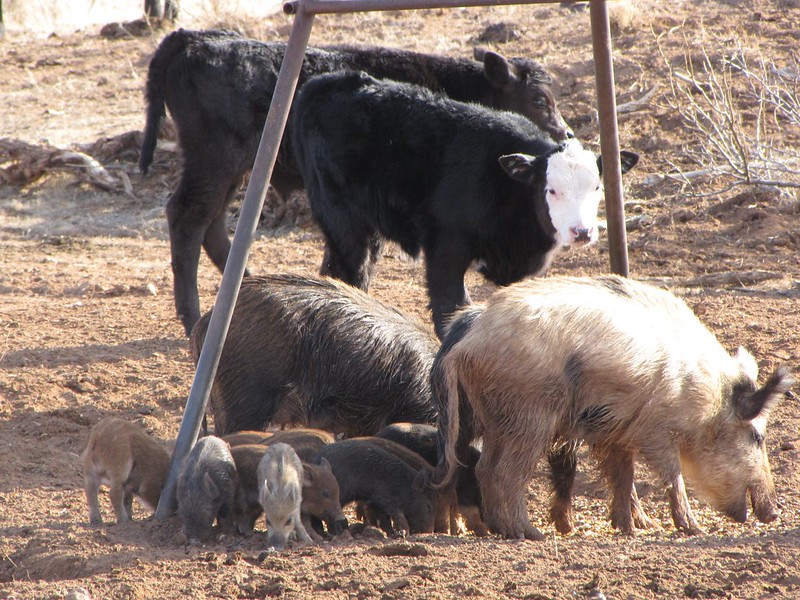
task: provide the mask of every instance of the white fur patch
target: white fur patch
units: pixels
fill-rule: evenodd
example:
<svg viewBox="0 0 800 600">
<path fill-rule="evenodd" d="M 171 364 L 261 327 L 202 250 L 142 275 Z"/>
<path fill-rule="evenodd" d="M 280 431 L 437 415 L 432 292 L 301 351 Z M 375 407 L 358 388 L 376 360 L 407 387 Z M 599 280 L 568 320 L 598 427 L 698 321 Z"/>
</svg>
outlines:
<svg viewBox="0 0 800 600">
<path fill-rule="evenodd" d="M 758 378 L 758 366 L 755 359 L 744 347 L 740 346 L 738 349 L 735 357 L 745 374 L 755 383 Z"/>
<path fill-rule="evenodd" d="M 601 182 L 595 154 L 583 148 L 578 140 L 570 139 L 565 144 L 564 150 L 552 154 L 548 159 L 546 175 L 545 196 L 552 224 L 556 231 L 556 241 L 559 246 L 568 246 L 595 242 L 598 236 L 597 215 L 599 204 L 602 198 Z"/>
</svg>

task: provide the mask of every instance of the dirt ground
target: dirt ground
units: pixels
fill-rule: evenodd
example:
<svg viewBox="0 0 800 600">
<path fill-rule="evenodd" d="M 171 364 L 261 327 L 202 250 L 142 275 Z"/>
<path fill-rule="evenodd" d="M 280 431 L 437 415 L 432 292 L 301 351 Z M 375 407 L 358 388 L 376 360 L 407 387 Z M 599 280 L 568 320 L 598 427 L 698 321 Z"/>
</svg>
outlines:
<svg viewBox="0 0 800 600">
<path fill-rule="evenodd" d="M 492 537 L 421 535 L 402 540 L 361 539 L 336 541 L 283 553 L 266 553 L 262 534 L 201 546 L 178 545 L 176 520 L 154 521 L 140 505 L 135 505 L 137 521 L 116 526 L 106 495 L 102 499 L 106 526 L 89 527 L 78 458 L 92 425 L 108 414 L 135 421 L 163 440 L 174 440 L 195 371 L 173 307 L 164 206 L 177 177 L 178 156 L 165 139 L 149 178 L 137 173 L 137 135 L 144 122 L 143 87 L 150 56 L 166 31 L 106 38 L 95 31 L 34 41 L 18 34 L 0 42 L 0 143 L 44 150 L 43 175 L 25 183 L 11 177 L 15 160 L 0 148 L 0 598 L 61 598 L 80 587 L 92 598 L 456 598 L 800 598 L 800 419 L 797 396 L 791 393 L 773 413 L 767 443 L 782 514 L 774 524 L 730 523 L 699 500 L 691 501 L 707 534 L 689 538 L 674 531 L 662 488 L 645 468 L 636 473 L 644 508 L 663 528 L 623 537 L 607 521 L 607 495 L 590 460 L 582 461 L 575 504 L 579 527 L 569 536 L 558 535 L 546 520 L 547 486 L 543 473 L 532 482 L 529 494 L 530 518 L 548 535 L 545 542 L 514 542 Z M 727 348 L 749 347 L 765 373 L 781 362 L 800 372 L 800 198 L 794 188 L 736 186 L 721 192 L 731 180 L 699 177 L 688 184 L 660 176 L 699 168 L 686 155 L 703 141 L 669 105 L 669 65 L 680 66 L 686 55 L 716 61 L 739 48 L 756 51 L 779 67 L 790 67 L 800 36 L 800 12 L 793 2 L 675 1 L 640 0 L 631 14 L 612 14 L 618 103 L 634 102 L 658 85 L 652 97 L 619 117 L 622 147 L 641 153 L 642 163 L 625 178 L 631 276 L 665 286 L 685 299 Z M 399 12 L 317 17 L 311 43 L 354 42 L 377 43 L 462 56 L 479 44 L 543 61 L 555 76 L 562 110 L 579 137 L 596 149 L 598 136 L 588 12 L 554 5 Z M 317 272 L 323 245 L 299 198 L 293 207 L 268 206 L 249 261 L 252 272 Z M 379 264 L 372 294 L 426 320 L 423 268 L 390 247 Z M 558 256 L 552 273 L 593 274 L 608 271 L 607 237 L 595 246 Z M 46 158 L 57 148 L 83 151 L 99 159 L 113 180 L 93 184 L 75 167 L 60 167 Z M 266 21 L 224 23 L 265 39 L 286 39 L 292 20 L 277 14 Z M 199 271 L 202 309 L 211 307 L 220 276 L 204 257 Z M 791 149 L 798 150 L 799 129 L 778 119 L 768 124 Z M 748 123 L 756 117 L 740 79 L 729 83 Z M 492 289 L 473 273 L 468 280 L 474 300 L 485 298 Z M 487 27 L 500 24 L 501 37 L 485 40 Z"/>
</svg>

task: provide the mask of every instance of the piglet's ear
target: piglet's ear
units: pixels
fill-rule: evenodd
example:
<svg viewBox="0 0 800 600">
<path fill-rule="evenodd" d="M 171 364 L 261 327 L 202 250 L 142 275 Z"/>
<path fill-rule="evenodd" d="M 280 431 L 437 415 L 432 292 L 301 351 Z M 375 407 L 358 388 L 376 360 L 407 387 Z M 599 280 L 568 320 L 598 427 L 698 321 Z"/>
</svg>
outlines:
<svg viewBox="0 0 800 600">
<path fill-rule="evenodd" d="M 532 183 L 535 173 L 535 169 L 534 165 L 536 157 L 524 154 L 513 154 L 501 156 L 498 160 L 500 165 L 509 176 L 516 181 L 528 184 Z"/>
<path fill-rule="evenodd" d="M 203 477 L 202 484 L 204 492 L 207 497 L 216 499 L 221 495 L 218 487 L 214 481 L 210 473 L 206 472 Z"/>
<path fill-rule="evenodd" d="M 314 482 L 314 476 L 313 467 L 306 463 L 302 463 L 303 467 L 303 479 L 302 483 L 303 487 L 310 487 Z"/>
<path fill-rule="evenodd" d="M 624 174 L 637 165 L 640 157 L 637 153 L 623 150 L 620 153 L 621 173 Z M 598 155 L 597 162 L 598 170 L 601 176 L 603 171 L 602 166 L 602 157 Z"/>
<path fill-rule="evenodd" d="M 733 399 L 737 416 L 744 421 L 751 421 L 758 417 L 767 415 L 794 383 L 794 379 L 785 367 L 779 366 L 762 387 L 750 393 L 735 394 Z"/>
</svg>

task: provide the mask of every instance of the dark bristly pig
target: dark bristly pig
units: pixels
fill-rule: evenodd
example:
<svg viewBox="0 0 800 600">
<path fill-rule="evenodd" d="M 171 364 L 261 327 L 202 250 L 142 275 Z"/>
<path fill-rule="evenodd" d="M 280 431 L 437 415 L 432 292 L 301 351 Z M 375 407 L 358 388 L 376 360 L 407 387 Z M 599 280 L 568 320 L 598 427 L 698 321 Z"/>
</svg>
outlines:
<svg viewBox="0 0 800 600">
<path fill-rule="evenodd" d="M 352 502 L 361 502 L 374 508 L 379 513 L 388 517 L 383 525 L 389 534 L 401 531 L 408 533 L 419 533 L 432 532 L 434 528 L 435 506 L 435 493 L 426 486 L 425 471 L 418 471 L 393 454 L 373 444 L 362 440 L 348 439 L 338 441 L 323 448 L 319 456 L 329 461 L 340 487 L 340 502 L 343 507 Z"/>
<path fill-rule="evenodd" d="M 258 490 L 259 501 L 264 512 L 267 528 L 267 545 L 279 550 L 284 549 L 290 539 L 295 538 L 301 545 L 313 542 L 302 523 L 301 508 L 304 474 L 302 462 L 290 445 L 283 443 L 277 443 L 267 447 L 257 468 Z"/>
<path fill-rule="evenodd" d="M 438 346 L 436 339 L 422 324 L 360 291 L 336 280 L 286 274 L 245 278 L 242 284 L 210 395 L 215 434 L 222 435 L 245 429 L 262 429 L 269 425 L 301 425 L 320 428 L 347 436 L 370 435 L 393 421 L 435 422 L 436 414 L 432 402 L 429 381 L 430 368 Z M 195 361 L 199 356 L 210 317 L 208 312 L 192 331 L 191 344 Z"/>
<path fill-rule="evenodd" d="M 90 524 L 95 525 L 103 523 L 98 498 L 98 491 L 101 484 L 108 485 L 111 502 L 118 522 L 129 521 L 132 517 L 132 497 L 137 496 L 151 510 L 155 510 L 160 498 L 162 486 L 169 467 L 170 457 L 162 443 L 149 435 L 133 423 L 115 417 L 107 417 L 96 424 L 91 431 L 82 459 L 85 488 Z"/>
<path fill-rule="evenodd" d="M 235 464 L 228 444 L 220 438 L 213 436 L 207 436 L 199 439 L 184 460 L 177 481 L 177 493 L 178 510 L 183 526 L 183 533 L 188 542 L 204 542 L 212 537 L 214 522 L 218 522 L 220 533 L 229 534 L 235 531 L 233 516 L 238 485 L 238 476 Z"/>
<path fill-rule="evenodd" d="M 183 160 L 181 179 L 167 205 L 176 310 L 188 335 L 200 315 L 197 281 L 198 263 L 202 245 L 214 264 L 223 271 L 230 247 L 225 224 L 227 209 L 248 170 L 252 167 L 286 47 L 285 43 L 255 41 L 227 31 L 194 31 L 182 29 L 165 36 L 149 65 L 147 84 L 147 118 L 139 165 L 145 174 L 153 158 L 160 123 L 168 107 L 176 127 Z M 464 101 L 522 113 L 558 142 L 573 135 L 556 106 L 551 78 L 537 62 L 526 58 L 506 58 L 496 52 L 476 51 L 474 60 L 379 47 L 332 46 L 324 48 L 308 48 L 299 78 L 300 86 L 312 75 L 348 69 L 366 71 L 377 77 L 411 82 Z M 272 188 L 283 197 L 304 188 L 291 154 L 291 133 L 286 130 L 271 181 Z"/>
<path fill-rule="evenodd" d="M 483 450 L 476 469 L 483 502 L 483 516 L 492 531 L 512 538 L 540 538 L 528 517 L 525 492 L 538 462 L 556 440 L 585 439 L 598 459 L 611 491 L 611 523 L 624 532 L 631 532 L 636 524 L 632 495 L 635 458 L 640 457 L 659 476 L 667 492 L 673 521 L 678 529 L 693 535 L 702 531 L 688 503 L 684 474 L 698 494 L 729 518 L 742 523 L 748 518 L 748 498 L 758 521 L 771 522 L 778 516 L 766 445 L 768 414 L 794 382 L 785 368 L 778 366 L 759 387 L 757 361 L 743 348 L 730 355 L 683 301 L 666 291 L 618 276 L 589 278 L 551 277 L 525 281 L 494 293 L 461 340 L 441 359 L 448 417 L 440 422 L 444 453 L 434 479 L 445 486 L 452 478 L 469 436 L 483 436 Z M 460 437 L 461 414 L 471 414 L 472 434 Z"/>
</svg>

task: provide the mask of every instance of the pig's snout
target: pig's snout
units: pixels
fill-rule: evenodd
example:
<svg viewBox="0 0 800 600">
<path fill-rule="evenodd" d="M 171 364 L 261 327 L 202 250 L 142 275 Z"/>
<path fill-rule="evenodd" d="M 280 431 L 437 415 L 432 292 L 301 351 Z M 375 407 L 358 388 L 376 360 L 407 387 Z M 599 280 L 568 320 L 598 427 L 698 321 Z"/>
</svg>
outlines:
<svg viewBox="0 0 800 600">
<path fill-rule="evenodd" d="M 758 483 L 749 487 L 749 492 L 752 506 L 756 519 L 764 523 L 769 523 L 775 521 L 780 515 L 780 509 L 776 506 L 775 497 L 771 485 Z"/>
<path fill-rule="evenodd" d="M 283 536 L 268 536 L 267 543 L 267 547 L 273 547 L 276 551 L 281 551 L 286 549 L 287 541 L 287 537 Z"/>
<path fill-rule="evenodd" d="M 331 534 L 336 535 L 340 535 L 344 531 L 348 529 L 349 524 L 347 519 L 343 518 L 330 522 Z"/>
</svg>

